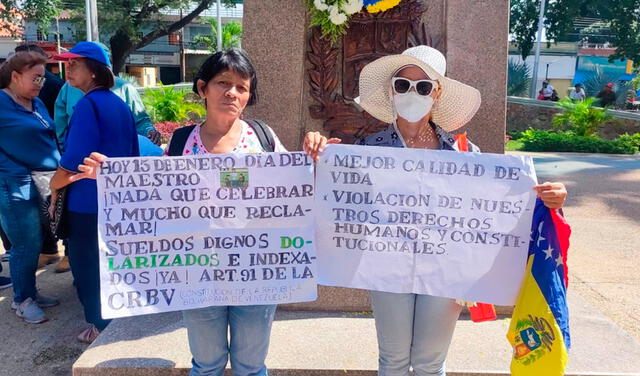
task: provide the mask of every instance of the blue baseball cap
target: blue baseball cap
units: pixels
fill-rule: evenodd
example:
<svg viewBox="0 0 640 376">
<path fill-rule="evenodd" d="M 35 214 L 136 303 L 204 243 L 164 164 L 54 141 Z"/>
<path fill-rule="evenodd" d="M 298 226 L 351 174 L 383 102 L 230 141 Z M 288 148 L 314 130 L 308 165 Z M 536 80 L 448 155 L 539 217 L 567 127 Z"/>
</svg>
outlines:
<svg viewBox="0 0 640 376">
<path fill-rule="evenodd" d="M 55 59 L 65 61 L 76 58 L 88 58 L 94 60 L 103 64 L 110 68 L 111 68 L 110 60 L 108 55 L 104 48 L 97 43 L 93 42 L 84 41 L 78 43 L 72 48 L 68 52 L 60 54 L 54 56 Z"/>
</svg>

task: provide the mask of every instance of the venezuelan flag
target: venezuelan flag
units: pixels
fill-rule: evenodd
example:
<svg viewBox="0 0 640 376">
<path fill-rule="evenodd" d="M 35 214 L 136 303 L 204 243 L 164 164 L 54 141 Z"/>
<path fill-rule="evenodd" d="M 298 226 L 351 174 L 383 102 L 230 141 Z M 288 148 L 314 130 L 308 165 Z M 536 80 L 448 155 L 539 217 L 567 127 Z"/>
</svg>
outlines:
<svg viewBox="0 0 640 376">
<path fill-rule="evenodd" d="M 364 0 L 364 5 L 369 13 L 376 13 L 381 11 L 385 11 L 394 7 L 398 5 L 402 0 Z"/>
<path fill-rule="evenodd" d="M 554 210 L 550 210 L 538 199 L 534 212 L 528 260 L 526 268 L 526 276 L 514 309 L 507 337 L 514 350 L 511 365 L 511 376 L 562 376 L 566 366 L 570 344 L 568 309 L 566 299 L 566 290 L 568 285 L 567 270 L 567 252 L 569 245 L 570 228 L 566 221 Z"/>
</svg>

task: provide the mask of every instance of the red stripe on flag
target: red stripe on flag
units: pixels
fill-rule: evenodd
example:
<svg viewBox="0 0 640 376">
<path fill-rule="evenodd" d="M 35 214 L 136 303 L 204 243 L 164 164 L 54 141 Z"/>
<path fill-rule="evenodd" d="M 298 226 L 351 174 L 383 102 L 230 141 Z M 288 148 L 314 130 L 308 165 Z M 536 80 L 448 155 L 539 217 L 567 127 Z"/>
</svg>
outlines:
<svg viewBox="0 0 640 376">
<path fill-rule="evenodd" d="M 465 152 L 469 152 L 468 145 L 467 135 L 465 131 L 465 133 L 456 135 L 454 136 L 455 138 L 458 149 L 458 151 Z"/>
<path fill-rule="evenodd" d="M 569 239 L 571 232 L 571 228 L 563 216 L 559 214 L 557 210 L 551 209 L 550 211 L 560 246 L 561 250 L 560 251 L 562 256 L 563 262 L 564 275 L 565 283 L 565 287 L 568 287 L 568 276 L 567 255 L 569 247 Z"/>
</svg>

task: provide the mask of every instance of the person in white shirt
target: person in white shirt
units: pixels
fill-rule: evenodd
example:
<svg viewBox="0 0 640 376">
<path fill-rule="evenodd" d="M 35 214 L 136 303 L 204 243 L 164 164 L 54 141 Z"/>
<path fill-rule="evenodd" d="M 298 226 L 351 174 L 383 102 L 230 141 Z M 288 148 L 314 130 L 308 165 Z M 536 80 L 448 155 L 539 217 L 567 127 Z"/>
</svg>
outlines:
<svg viewBox="0 0 640 376">
<path fill-rule="evenodd" d="M 572 100 L 576 100 L 581 101 L 585 99 L 586 99 L 586 94 L 582 85 L 583 84 L 576 84 L 574 89 L 570 92 L 570 97 Z"/>
<path fill-rule="evenodd" d="M 555 88 L 546 81 L 545 80 L 542 84 L 542 86 L 541 93 L 544 98 L 544 100 L 552 100 L 553 95 L 555 91 Z"/>
</svg>

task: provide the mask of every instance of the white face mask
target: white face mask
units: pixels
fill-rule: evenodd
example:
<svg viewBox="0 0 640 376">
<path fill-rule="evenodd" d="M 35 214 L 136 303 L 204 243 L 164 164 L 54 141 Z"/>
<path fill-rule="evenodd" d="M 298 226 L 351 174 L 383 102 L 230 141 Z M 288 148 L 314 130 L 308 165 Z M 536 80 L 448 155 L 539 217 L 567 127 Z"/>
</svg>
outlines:
<svg viewBox="0 0 640 376">
<path fill-rule="evenodd" d="M 423 118 L 431 111 L 434 101 L 433 97 L 429 95 L 427 96 L 420 95 L 412 89 L 406 93 L 402 94 L 394 94 L 393 101 L 396 111 L 398 115 L 410 122 L 416 122 Z"/>
</svg>

